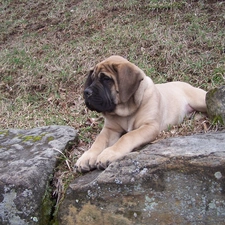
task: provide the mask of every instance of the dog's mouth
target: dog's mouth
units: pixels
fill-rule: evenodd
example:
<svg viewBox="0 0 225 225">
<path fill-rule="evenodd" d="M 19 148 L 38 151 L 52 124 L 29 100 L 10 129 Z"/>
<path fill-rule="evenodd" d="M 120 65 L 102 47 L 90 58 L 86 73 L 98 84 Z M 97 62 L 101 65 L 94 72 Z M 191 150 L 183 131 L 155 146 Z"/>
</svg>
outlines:
<svg viewBox="0 0 225 225">
<path fill-rule="evenodd" d="M 104 88 L 100 89 L 95 87 L 95 86 L 93 87 L 87 87 L 84 91 L 84 95 L 85 103 L 88 108 L 93 111 L 100 112 L 111 112 L 115 110 L 116 104 L 115 104 L 111 95 L 110 91 Z"/>
</svg>

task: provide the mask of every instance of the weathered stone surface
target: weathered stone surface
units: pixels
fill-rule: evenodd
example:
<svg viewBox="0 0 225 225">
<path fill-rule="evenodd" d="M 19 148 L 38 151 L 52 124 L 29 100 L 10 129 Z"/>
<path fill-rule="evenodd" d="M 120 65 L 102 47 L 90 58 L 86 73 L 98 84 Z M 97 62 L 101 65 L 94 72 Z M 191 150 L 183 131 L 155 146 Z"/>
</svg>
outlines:
<svg viewBox="0 0 225 225">
<path fill-rule="evenodd" d="M 0 131 L 0 225 L 21 225 L 46 224 L 42 212 L 46 210 L 43 206 L 43 199 L 48 183 L 53 173 L 57 158 L 60 153 L 57 150 L 63 151 L 65 148 L 68 142 L 74 140 L 76 135 L 76 131 L 73 128 L 65 126 L 48 126 L 27 130 L 20 130 L 12 129 Z"/>
<path fill-rule="evenodd" d="M 215 224 L 220 225 L 225 224 L 225 131 L 222 132 L 167 139 L 157 143 L 146 146 L 143 150 L 129 154 L 121 160 L 113 163 L 104 171 L 94 171 L 86 174 L 74 180 L 68 190 L 64 201 L 60 208 L 58 217 L 61 225 L 84 224 L 102 224 L 106 225 L 110 224 L 143 224 L 156 224 L 160 225 L 169 224 L 199 224 Z"/>
<path fill-rule="evenodd" d="M 207 92 L 206 96 L 207 112 L 209 117 L 215 122 L 220 122 L 220 123 L 225 125 L 225 86 L 221 86 L 223 87 L 213 89 L 208 92 Z"/>
</svg>

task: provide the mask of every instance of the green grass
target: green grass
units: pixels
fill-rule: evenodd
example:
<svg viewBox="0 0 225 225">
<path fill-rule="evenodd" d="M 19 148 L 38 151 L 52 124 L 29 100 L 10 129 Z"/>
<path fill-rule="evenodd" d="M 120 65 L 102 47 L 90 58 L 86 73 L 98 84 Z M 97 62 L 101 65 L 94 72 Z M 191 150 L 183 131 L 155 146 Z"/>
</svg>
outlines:
<svg viewBox="0 0 225 225">
<path fill-rule="evenodd" d="M 121 1 L 57 0 L 51 1 L 47 0 L 33 1 L 22 0 L 18 1 L 4 0 L 0 3 L 0 104 L 0 129 L 13 128 L 27 128 L 55 124 L 71 126 L 79 130 L 79 143 L 67 155 L 69 161 L 73 164 L 75 159 L 73 155 L 78 155 L 88 148 L 101 129 L 103 122 L 102 118 L 96 113 L 89 112 L 84 105 L 82 94 L 83 86 L 88 70 L 98 62 L 113 54 L 117 54 L 125 57 L 141 68 L 157 83 L 179 80 L 188 82 L 206 90 L 223 85 L 225 80 L 225 1 L 219 1 L 147 0 L 141 1 L 137 0 Z M 177 133 L 183 135 L 203 131 L 203 122 L 189 121 L 177 128 L 171 127 L 169 133 L 162 133 L 161 136 L 172 136 Z M 68 169 L 66 164 L 64 170 Z"/>
<path fill-rule="evenodd" d="M 54 124 L 64 124 L 83 129 L 82 123 L 89 117 L 89 113 L 82 114 L 85 110 L 82 98 L 82 89 L 87 71 L 99 61 L 113 54 L 122 55 L 143 69 L 156 83 L 177 80 L 185 81 L 208 90 L 214 87 L 224 84 L 225 62 L 225 40 L 224 19 L 225 3 L 221 1 L 190 1 L 146 0 L 141 2 L 136 0 L 124 1 L 92 1 L 84 0 L 62 1 L 58 0 L 52 1 L 16 1 L 4 0 L 0 6 L 1 13 L 0 36 L 0 125 L 1 129 L 10 127 L 25 128 Z"/>
<path fill-rule="evenodd" d="M 46 125 L 57 124 L 69 125 L 81 130 L 83 140 L 89 143 L 90 133 L 89 126 L 85 125 L 88 120 L 94 116 L 89 113 L 85 108 L 82 97 L 82 89 L 87 71 L 99 61 L 113 54 L 122 55 L 140 67 L 157 83 L 178 80 L 185 81 L 207 90 L 224 84 L 225 65 L 225 40 L 224 19 L 225 3 L 221 1 L 201 1 L 189 2 L 185 1 L 151 0 L 139 1 L 135 0 L 125 1 L 92 1 L 84 0 L 62 1 L 58 0 L 52 1 L 5 1 L 1 2 L 0 65 L 0 128 L 27 128 Z M 96 113 L 94 117 L 99 117 Z"/>
<path fill-rule="evenodd" d="M 1 3 L 0 66 L 0 128 L 6 128 L 10 127 L 25 128 L 54 124 L 63 124 L 84 129 L 83 123 L 89 116 L 88 112 L 83 115 L 84 107 L 82 96 L 82 89 L 86 74 L 90 67 L 104 58 L 113 54 L 122 55 L 142 68 L 156 83 L 177 80 L 185 81 L 208 90 L 214 87 L 224 84 L 225 62 L 225 44 L 224 15 L 225 3 L 221 1 L 203 1 L 189 2 L 185 1 L 151 0 L 141 2 L 136 0 L 124 1 L 82 1 L 75 0 L 71 1 L 40 1 L 36 2 L 23 0 L 15 2 L 15 1 L 6 0 Z"/>
</svg>

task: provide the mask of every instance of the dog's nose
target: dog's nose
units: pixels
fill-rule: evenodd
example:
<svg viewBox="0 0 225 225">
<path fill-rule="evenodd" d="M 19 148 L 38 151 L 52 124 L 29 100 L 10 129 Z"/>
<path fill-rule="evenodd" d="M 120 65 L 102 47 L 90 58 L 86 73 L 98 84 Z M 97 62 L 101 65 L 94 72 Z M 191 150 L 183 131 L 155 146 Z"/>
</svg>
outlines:
<svg viewBox="0 0 225 225">
<path fill-rule="evenodd" d="M 93 92 L 90 88 L 86 88 L 84 91 L 85 98 L 86 96 L 87 98 L 91 96 Z"/>
</svg>

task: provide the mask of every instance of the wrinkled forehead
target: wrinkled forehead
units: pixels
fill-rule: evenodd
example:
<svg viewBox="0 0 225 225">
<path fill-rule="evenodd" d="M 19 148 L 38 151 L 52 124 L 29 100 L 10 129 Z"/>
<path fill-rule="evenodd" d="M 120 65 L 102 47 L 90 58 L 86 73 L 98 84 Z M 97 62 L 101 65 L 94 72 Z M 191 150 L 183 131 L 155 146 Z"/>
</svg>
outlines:
<svg viewBox="0 0 225 225">
<path fill-rule="evenodd" d="M 112 55 L 114 56 L 111 56 L 99 63 L 99 64 L 104 63 L 116 63 L 117 64 L 126 62 L 128 61 L 124 58 L 120 56 Z"/>
<path fill-rule="evenodd" d="M 103 74 L 107 75 L 109 76 L 115 73 L 116 72 L 113 67 L 113 66 L 107 63 L 100 63 L 102 64 L 98 64 L 94 67 L 93 71 L 92 76 L 96 77 L 100 77 L 102 73 Z"/>
<path fill-rule="evenodd" d="M 100 76 L 101 73 L 103 73 L 109 76 L 116 73 L 117 72 L 116 70 L 117 66 L 128 62 L 125 58 L 118 56 L 112 56 L 102 61 L 95 66 L 92 70 L 92 76 L 97 77 L 95 76 Z"/>
</svg>

